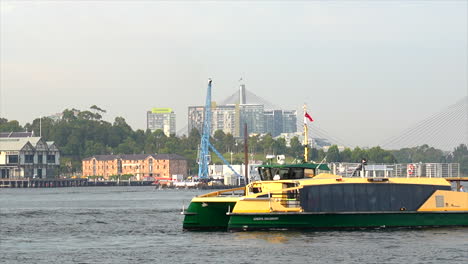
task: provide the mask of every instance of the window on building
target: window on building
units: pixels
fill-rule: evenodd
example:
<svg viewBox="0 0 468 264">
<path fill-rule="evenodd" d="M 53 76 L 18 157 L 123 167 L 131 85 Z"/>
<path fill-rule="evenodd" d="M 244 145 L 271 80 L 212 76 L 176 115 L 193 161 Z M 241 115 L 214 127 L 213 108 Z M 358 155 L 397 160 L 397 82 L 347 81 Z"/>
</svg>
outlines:
<svg viewBox="0 0 468 264">
<path fill-rule="evenodd" d="M 122 160 L 118 160 L 117 163 L 117 173 L 120 173 L 118 174 L 122 173 Z"/>
<path fill-rule="evenodd" d="M 38 164 L 42 164 L 43 162 L 43 155 L 38 155 Z"/>
<path fill-rule="evenodd" d="M 18 155 L 7 155 L 7 163 L 10 164 L 17 164 L 19 162 L 19 158 Z"/>
<path fill-rule="evenodd" d="M 25 155 L 25 163 L 33 163 L 34 161 L 34 155 Z"/>
<path fill-rule="evenodd" d="M 55 163 L 55 155 L 47 155 L 47 163 Z"/>
</svg>

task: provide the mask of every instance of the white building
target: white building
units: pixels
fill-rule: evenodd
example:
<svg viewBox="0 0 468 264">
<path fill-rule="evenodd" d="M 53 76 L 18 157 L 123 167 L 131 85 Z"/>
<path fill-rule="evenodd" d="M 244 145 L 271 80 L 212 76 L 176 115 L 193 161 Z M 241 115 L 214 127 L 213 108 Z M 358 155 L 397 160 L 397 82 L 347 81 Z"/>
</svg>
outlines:
<svg viewBox="0 0 468 264">
<path fill-rule="evenodd" d="M 41 178 L 54 178 L 58 176 L 58 169 L 60 165 L 60 152 L 53 142 L 46 142 L 40 137 L 0 137 L 0 178 L 30 178 L 34 177 Z"/>
<path fill-rule="evenodd" d="M 157 130 L 162 130 L 166 136 L 169 136 L 176 133 L 176 116 L 174 112 L 171 108 L 153 108 L 152 110 L 147 112 L 147 129 L 149 129 L 153 132 Z"/>
<path fill-rule="evenodd" d="M 226 185 L 234 185 L 239 184 L 239 180 L 236 176 L 234 172 L 226 165 L 209 165 L 208 170 L 209 177 L 215 179 L 219 179 L 219 180 L 223 179 Z M 255 163 L 253 164 L 249 164 L 248 175 L 249 181 L 259 180 L 259 176 L 257 168 L 258 165 L 262 165 L 259 163 Z M 238 165 L 230 165 L 241 177 L 243 181 L 245 178 L 245 164 Z"/>
</svg>

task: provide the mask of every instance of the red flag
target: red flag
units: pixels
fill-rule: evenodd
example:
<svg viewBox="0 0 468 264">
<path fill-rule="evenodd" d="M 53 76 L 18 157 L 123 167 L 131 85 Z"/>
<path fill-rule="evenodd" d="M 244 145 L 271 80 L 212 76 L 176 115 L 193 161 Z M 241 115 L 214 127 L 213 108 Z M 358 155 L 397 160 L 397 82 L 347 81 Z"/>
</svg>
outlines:
<svg viewBox="0 0 468 264">
<path fill-rule="evenodd" d="M 310 115 L 306 112 L 305 114 L 305 118 L 309 119 L 311 122 L 314 121 Z"/>
</svg>

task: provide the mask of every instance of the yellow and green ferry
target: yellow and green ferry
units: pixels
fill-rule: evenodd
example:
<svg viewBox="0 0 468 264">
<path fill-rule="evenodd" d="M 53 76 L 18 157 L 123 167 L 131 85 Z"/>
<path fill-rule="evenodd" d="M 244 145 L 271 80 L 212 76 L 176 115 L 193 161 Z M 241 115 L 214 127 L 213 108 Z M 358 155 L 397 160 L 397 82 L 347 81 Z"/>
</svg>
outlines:
<svg viewBox="0 0 468 264">
<path fill-rule="evenodd" d="M 244 187 L 213 192 L 193 198 L 188 208 L 183 213 L 185 217 L 183 224 L 184 230 L 266 230 L 289 229 L 348 229 L 394 227 L 429 227 L 452 226 L 468 226 L 468 193 L 452 191 L 450 182 L 442 178 L 348 178 L 326 173 L 314 174 L 319 170 L 326 170 L 326 164 L 303 163 L 286 165 L 266 165 L 259 167 L 261 180 L 253 182 Z M 280 175 L 280 180 L 273 180 L 274 175 Z"/>
<path fill-rule="evenodd" d="M 451 190 L 451 183 L 445 178 L 374 178 L 352 177 L 347 178 L 331 174 L 327 165 L 307 162 L 308 153 L 307 126 L 304 121 L 304 162 L 299 164 L 291 164 L 263 165 L 258 167 L 260 180 L 252 182 L 243 187 L 213 192 L 193 198 L 187 209 L 181 213 L 185 215 L 183 223 L 183 230 L 265 230 L 288 229 L 346 229 L 400 227 L 423 227 L 468 226 L 468 193 Z M 457 182 L 465 180 L 461 178 Z"/>
</svg>

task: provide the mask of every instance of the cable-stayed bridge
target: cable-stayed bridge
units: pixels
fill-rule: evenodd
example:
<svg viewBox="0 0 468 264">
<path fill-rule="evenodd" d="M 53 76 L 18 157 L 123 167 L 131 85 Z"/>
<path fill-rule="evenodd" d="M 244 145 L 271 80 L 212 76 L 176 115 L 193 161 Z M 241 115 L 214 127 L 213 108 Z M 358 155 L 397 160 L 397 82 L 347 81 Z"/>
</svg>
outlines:
<svg viewBox="0 0 468 264">
<path fill-rule="evenodd" d="M 398 135 L 385 140 L 380 146 L 386 149 L 398 149 L 419 146 L 425 144 L 443 150 L 450 151 L 461 144 L 468 144 L 468 95 L 455 103 L 408 128 Z"/>
<path fill-rule="evenodd" d="M 398 135 L 390 138 L 378 145 L 385 149 L 398 149 L 418 146 L 426 144 L 430 146 L 443 150 L 450 151 L 461 144 L 468 144 L 468 95 L 455 103 L 408 128 Z M 318 138 L 325 139 L 332 144 L 353 148 L 354 146 L 348 142 L 322 128 L 313 123 L 309 124 L 309 138 Z M 266 109 L 281 109 L 283 108 L 272 103 L 258 95 L 246 90 L 247 103 L 252 104 L 263 104 Z M 220 105 L 231 104 L 235 104 L 239 102 L 240 96 L 239 91 L 236 91 L 220 102 Z M 297 109 L 297 131 L 302 133 L 303 129 L 302 109 Z M 187 125 L 178 131 L 178 134 L 187 134 Z"/>
<path fill-rule="evenodd" d="M 345 141 L 333 135 L 324 129 L 319 127 L 313 123 L 308 125 L 310 128 L 308 132 L 308 138 L 320 138 L 325 139 L 330 143 L 338 145 L 348 147 L 352 145 L 345 143 Z M 278 106 L 259 96 L 247 90 L 246 91 L 246 96 L 248 99 L 248 103 L 260 104 L 264 105 L 265 109 L 282 109 L 283 107 Z M 234 104 L 239 102 L 239 92 L 236 91 L 231 95 L 222 101 L 222 104 Z M 302 110 L 296 109 L 298 116 L 296 125 L 299 132 L 303 132 L 303 127 Z"/>
</svg>

